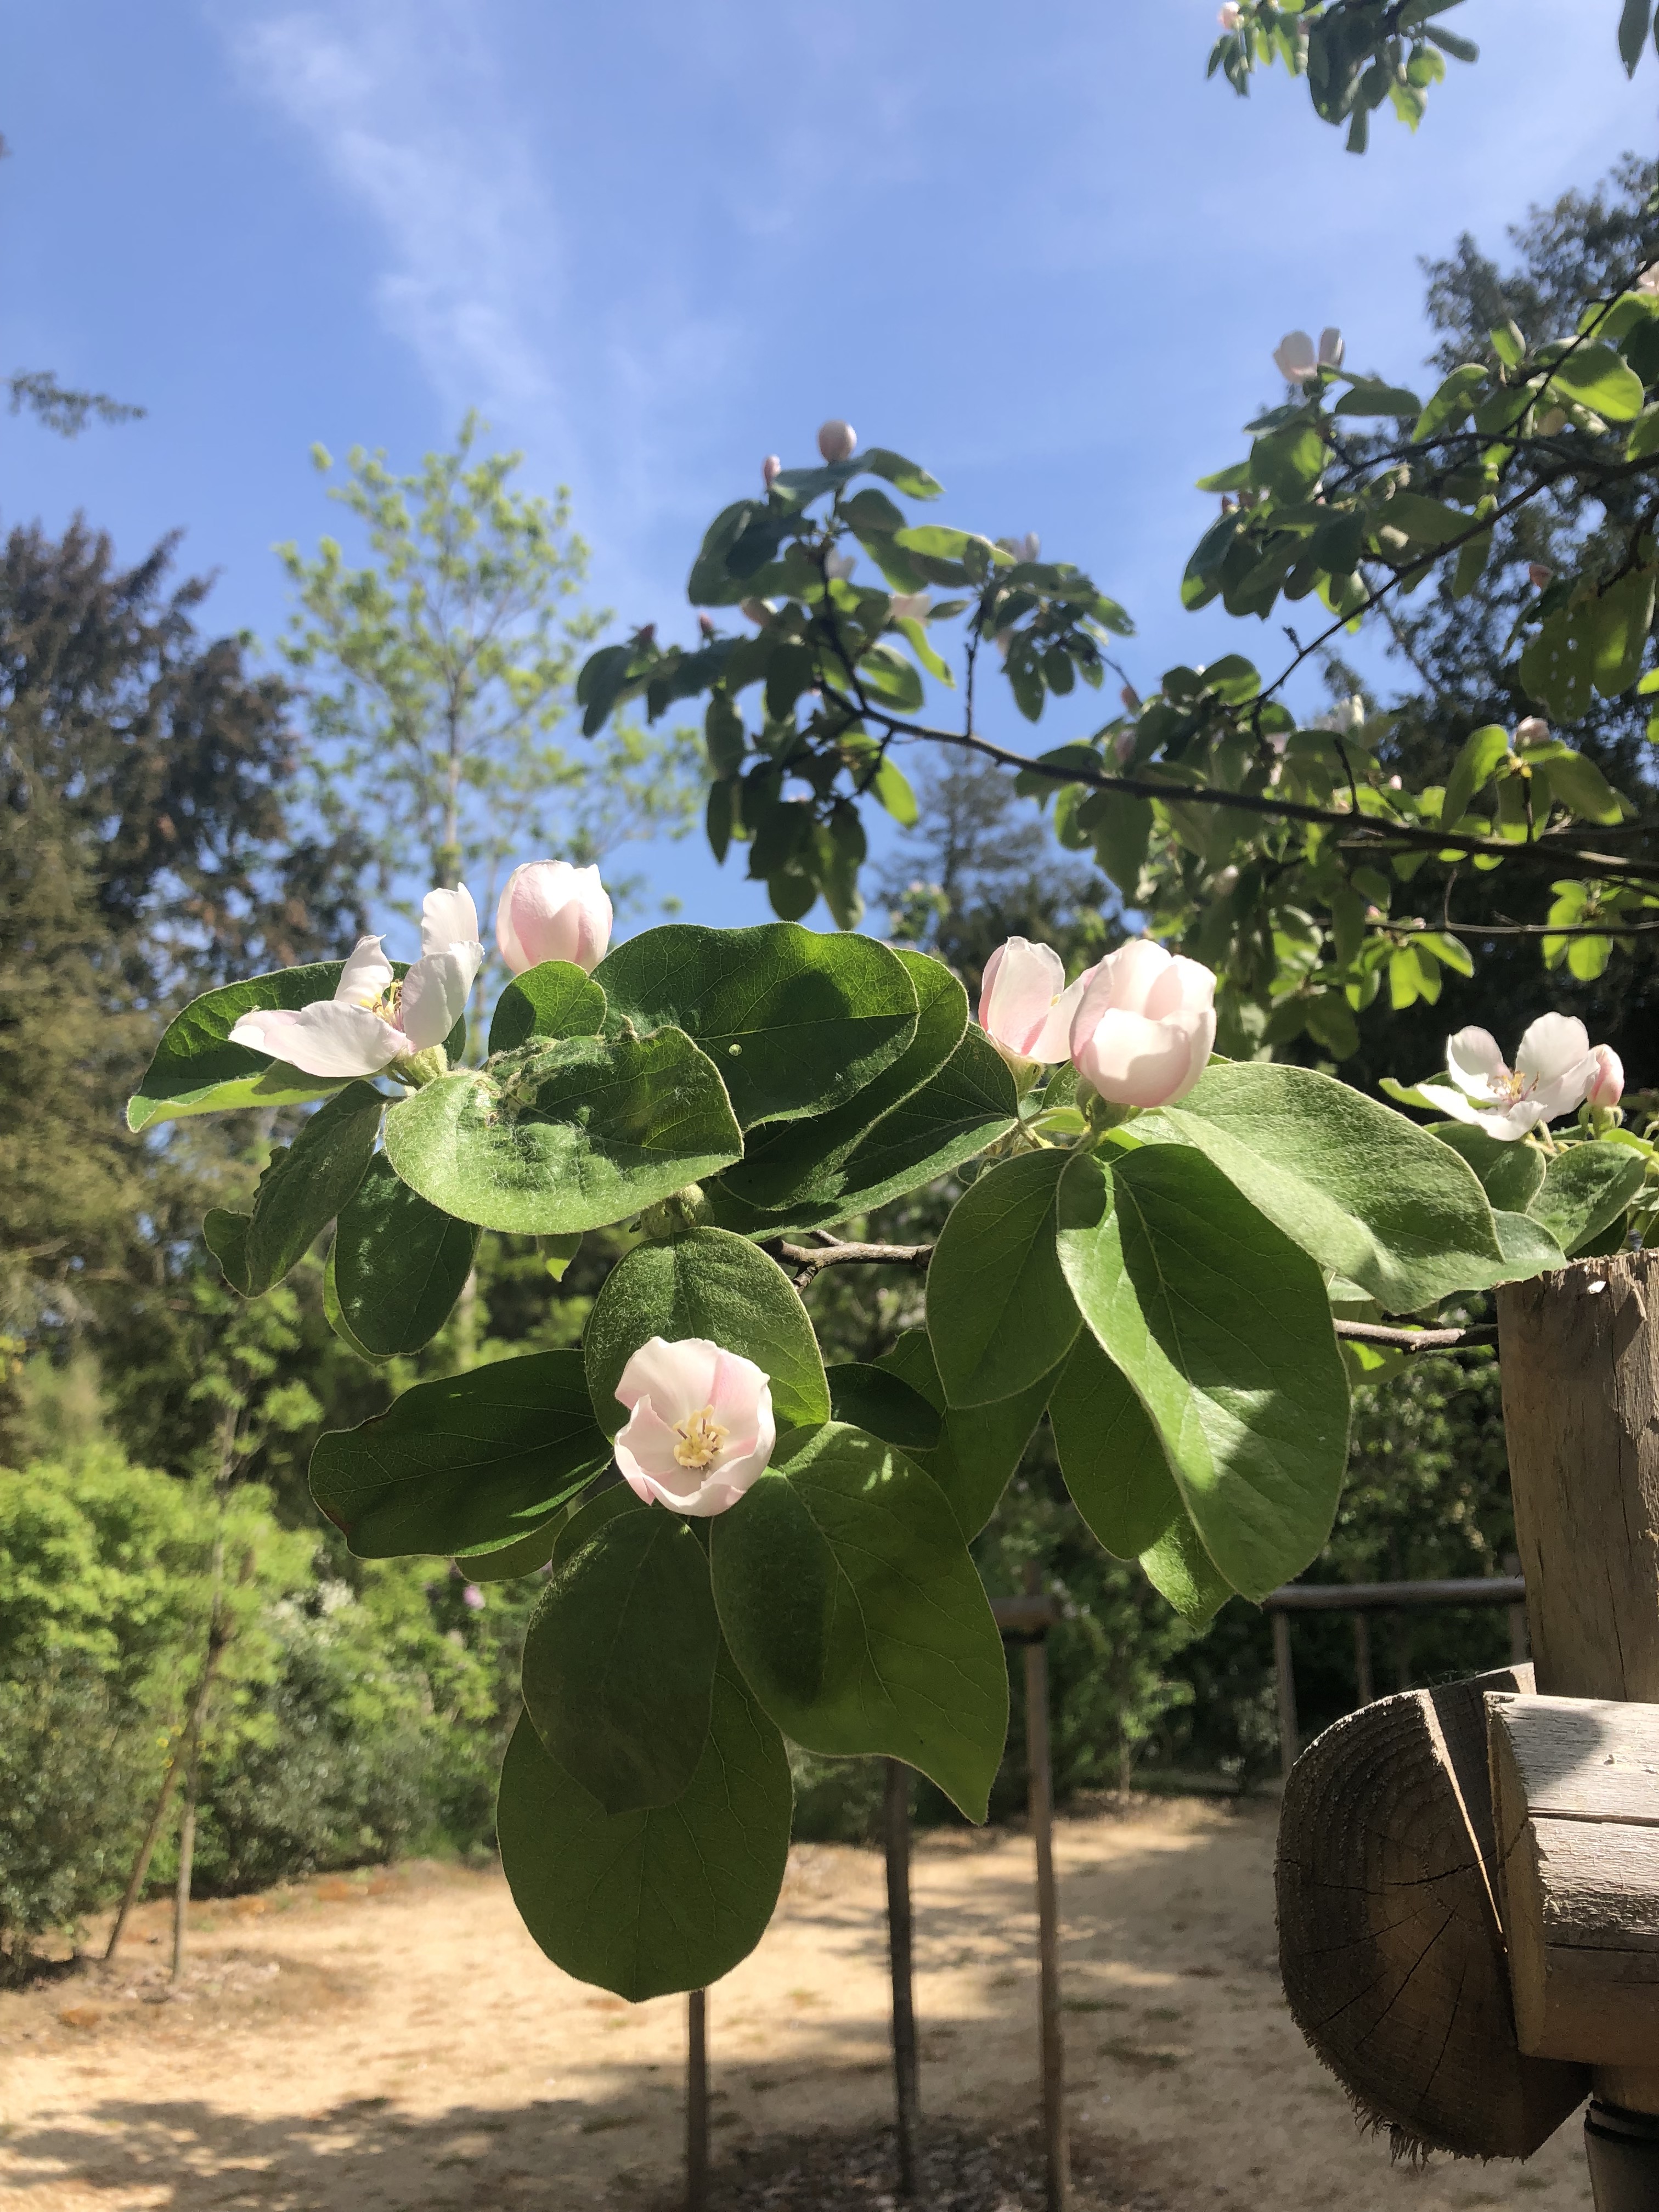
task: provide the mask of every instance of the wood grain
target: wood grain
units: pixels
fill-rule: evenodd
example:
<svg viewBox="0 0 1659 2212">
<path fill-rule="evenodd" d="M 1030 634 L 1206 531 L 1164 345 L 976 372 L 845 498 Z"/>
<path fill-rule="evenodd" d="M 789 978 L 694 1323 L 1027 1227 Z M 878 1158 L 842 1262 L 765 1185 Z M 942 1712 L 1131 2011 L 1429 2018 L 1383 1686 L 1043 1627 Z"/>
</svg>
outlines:
<svg viewBox="0 0 1659 2212">
<path fill-rule="evenodd" d="M 1327 1729 L 1305 1752 L 1285 1786 L 1276 1874 L 1281 1968 L 1291 2013 L 1313 2047 L 1361 2107 L 1411 2142 L 1466 2155 L 1526 2157 L 1552 2134 L 1589 2091 L 1583 2069 L 1522 2055 L 1516 2039 L 1495 1887 L 1497 1851 L 1486 1765 L 1485 1690 L 1518 1692 L 1531 1688 L 1530 1668 L 1503 1669 L 1469 1682 L 1382 1698 Z"/>
</svg>

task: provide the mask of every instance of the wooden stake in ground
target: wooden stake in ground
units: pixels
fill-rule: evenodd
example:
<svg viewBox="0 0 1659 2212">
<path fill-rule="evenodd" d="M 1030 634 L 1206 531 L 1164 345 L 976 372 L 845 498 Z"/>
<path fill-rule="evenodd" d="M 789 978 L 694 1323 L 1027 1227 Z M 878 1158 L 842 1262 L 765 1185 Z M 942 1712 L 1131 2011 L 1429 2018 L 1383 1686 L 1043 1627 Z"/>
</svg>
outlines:
<svg viewBox="0 0 1659 2212">
<path fill-rule="evenodd" d="M 686 2212 L 706 2212 L 708 2160 L 708 2087 L 707 2047 L 707 1991 L 696 1990 L 688 1996 L 688 2049 L 686 2116 Z"/>
<path fill-rule="evenodd" d="M 1504 1414 L 1537 1692 L 1546 1696 L 1659 1703 L 1659 1253 L 1642 1252 L 1589 1260 L 1498 1292 Z M 1659 2203 L 1659 2052 L 1654 2067 L 1597 2066 L 1587 2130 L 1592 2179 L 1602 2212 Z M 1631 1883 L 1632 1922 L 1659 1906 L 1646 1881 Z"/>
<path fill-rule="evenodd" d="M 1038 1633 L 1025 1644 L 1026 1736 L 1030 1816 L 1036 1851 L 1039 1927 L 1041 2046 L 1044 2134 L 1047 2155 L 1046 2203 L 1048 2212 L 1065 2212 L 1070 2200 L 1070 2160 L 1064 2106 L 1064 2051 L 1060 1989 L 1058 1911 L 1053 1846 L 1053 1801 L 1046 1633 Z"/>
<path fill-rule="evenodd" d="M 884 1818 L 892 2000 L 892 2038 L 895 2075 L 896 2142 L 899 2195 L 908 2198 L 915 2194 L 915 2155 L 919 2115 L 919 2081 L 913 1984 L 913 1942 L 910 1882 L 910 1770 L 902 1761 L 886 1759 Z"/>
<path fill-rule="evenodd" d="M 187 1914 L 191 1892 L 202 1740 L 198 1730 L 191 1738 L 186 1771 L 185 1788 L 181 1815 L 175 1895 L 170 1984 L 176 1988 L 183 1980 L 185 1954 Z"/>
</svg>

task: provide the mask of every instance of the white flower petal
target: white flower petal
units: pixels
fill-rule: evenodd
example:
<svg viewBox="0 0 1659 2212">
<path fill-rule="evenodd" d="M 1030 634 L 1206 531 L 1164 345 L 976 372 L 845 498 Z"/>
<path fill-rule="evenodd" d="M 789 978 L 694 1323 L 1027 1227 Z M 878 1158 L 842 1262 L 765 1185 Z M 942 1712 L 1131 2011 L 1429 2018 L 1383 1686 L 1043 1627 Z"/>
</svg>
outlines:
<svg viewBox="0 0 1659 2212">
<path fill-rule="evenodd" d="M 478 945 L 457 947 L 441 953 L 425 955 L 410 968 L 403 983 L 399 1006 L 401 1026 L 416 1051 L 441 1044 L 464 1014 L 483 951 Z"/>
<path fill-rule="evenodd" d="M 374 1004 L 394 981 L 393 968 L 382 951 L 383 939 L 377 936 L 360 937 L 347 960 L 333 995 L 336 1001 L 367 1007 Z"/>
<path fill-rule="evenodd" d="M 1026 1057 L 1044 1065 L 1064 1061 L 1069 1057 L 1071 1031 L 1078 1011 L 1097 970 L 1094 967 L 1085 971 L 1056 998 L 1046 1018 L 1028 1047 Z"/>
<path fill-rule="evenodd" d="M 1473 1097 L 1490 1098 L 1506 1086 L 1510 1073 L 1495 1038 L 1487 1030 L 1469 1025 L 1449 1037 L 1447 1045 L 1447 1067 L 1455 1083 Z"/>
<path fill-rule="evenodd" d="M 393 1059 L 409 1051 L 408 1038 L 384 1019 L 360 1006 L 325 1000 L 301 1009 L 258 1012 L 241 1017 L 231 1031 L 231 1041 L 248 1046 L 312 1075 L 330 1079 L 371 1076 L 384 1070 Z"/>
<path fill-rule="evenodd" d="M 614 1391 L 618 1401 L 631 1410 L 647 1396 L 659 1416 L 671 1424 L 694 1415 L 709 1403 L 720 1348 L 710 1340 L 696 1339 L 671 1342 L 655 1335 L 630 1355 Z"/>
<path fill-rule="evenodd" d="M 980 1023 L 988 1037 L 1006 1053 L 1032 1058 L 1031 1043 L 1042 1030 L 1057 996 L 1065 988 L 1064 965 L 1052 947 L 1017 937 L 1009 939 L 993 953 L 985 968 L 978 1012 Z"/>
<path fill-rule="evenodd" d="M 1420 1097 L 1438 1108 L 1448 1118 L 1483 1130 L 1501 1142 L 1516 1141 L 1524 1136 L 1546 1116 L 1534 1101 L 1522 1100 L 1502 1106 L 1478 1107 L 1461 1091 L 1445 1085 L 1426 1083 L 1416 1086 Z"/>
<path fill-rule="evenodd" d="M 1588 1032 L 1582 1020 L 1548 1012 L 1532 1022 L 1522 1038 L 1516 1057 L 1516 1071 L 1536 1085 L 1555 1081 L 1576 1069 L 1590 1056 Z"/>
<path fill-rule="evenodd" d="M 476 943 L 479 940 L 479 923 L 475 902 L 464 884 L 453 890 L 434 889 L 427 894 L 422 902 L 422 946 L 423 954 L 442 953 L 454 946 Z"/>
</svg>

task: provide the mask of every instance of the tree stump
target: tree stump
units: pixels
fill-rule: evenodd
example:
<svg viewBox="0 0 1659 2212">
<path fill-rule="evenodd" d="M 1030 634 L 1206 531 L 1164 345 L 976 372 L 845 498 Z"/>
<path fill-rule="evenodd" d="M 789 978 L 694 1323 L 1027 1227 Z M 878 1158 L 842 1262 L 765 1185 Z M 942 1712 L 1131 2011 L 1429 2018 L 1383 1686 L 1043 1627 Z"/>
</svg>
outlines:
<svg viewBox="0 0 1659 2212">
<path fill-rule="evenodd" d="M 1389 2128 L 1398 2143 L 1486 2158 L 1530 2155 L 1583 2100 L 1590 2084 L 1584 2068 L 1522 2056 L 1516 2041 L 1504 1937 L 1496 1903 L 1497 1853 L 1488 1776 L 1484 1692 L 1530 1692 L 1532 1668 L 1519 1666 L 1444 1687 L 1387 1697 L 1351 1715 L 1320 1735 L 1296 1765 L 1283 1796 L 1276 1875 L 1281 1970 L 1292 2017 L 1364 2113 Z"/>
</svg>

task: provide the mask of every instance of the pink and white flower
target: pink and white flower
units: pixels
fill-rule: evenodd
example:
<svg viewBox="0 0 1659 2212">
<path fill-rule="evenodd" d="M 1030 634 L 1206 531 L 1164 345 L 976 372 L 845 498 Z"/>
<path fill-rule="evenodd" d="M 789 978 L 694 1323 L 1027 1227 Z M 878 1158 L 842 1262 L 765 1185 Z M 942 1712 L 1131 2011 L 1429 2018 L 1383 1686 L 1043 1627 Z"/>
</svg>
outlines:
<svg viewBox="0 0 1659 2212">
<path fill-rule="evenodd" d="M 1242 8 L 1238 0 L 1224 0 L 1218 13 L 1218 22 L 1224 32 L 1231 33 L 1237 30 L 1242 15 Z"/>
<path fill-rule="evenodd" d="M 1103 1099 L 1115 1104 L 1146 1109 L 1173 1103 L 1194 1087 L 1208 1062 L 1216 1032 L 1213 972 L 1144 938 L 1133 939 L 1102 961 L 1092 973 L 1073 1018 L 1069 1053 L 1078 1072 Z"/>
<path fill-rule="evenodd" d="M 497 906 L 495 925 L 496 942 L 507 967 L 518 975 L 546 961 L 564 961 L 591 972 L 606 953 L 613 924 L 613 904 L 602 885 L 598 866 L 578 867 L 568 862 L 545 860 L 520 865 L 510 875 Z"/>
<path fill-rule="evenodd" d="M 362 937 L 346 962 L 333 997 L 296 1010 L 257 1009 L 240 1017 L 229 1032 L 231 1041 L 325 1079 L 370 1077 L 442 1043 L 462 1017 L 483 956 L 476 905 L 464 885 L 452 890 L 434 888 L 422 901 L 422 956 L 399 984 L 378 936 Z"/>
<path fill-rule="evenodd" d="M 817 443 L 822 457 L 826 463 L 833 465 L 850 459 L 857 446 L 857 434 L 850 424 L 838 418 L 830 418 L 821 426 L 817 434 Z"/>
<path fill-rule="evenodd" d="M 1094 970 L 1091 969 L 1067 988 L 1063 963 L 1053 948 L 1015 936 L 993 952 L 983 972 L 977 1019 L 988 1039 L 1016 1069 L 1028 1063 L 1055 1064 L 1069 1057 L 1072 1020 Z"/>
<path fill-rule="evenodd" d="M 782 469 L 782 464 L 779 456 L 768 454 L 763 461 L 763 477 L 764 486 L 769 493 Z"/>
<path fill-rule="evenodd" d="M 1595 1066 L 1587 1090 L 1585 1102 L 1595 1109 L 1609 1110 L 1619 1106 L 1623 1096 L 1625 1078 L 1621 1060 L 1610 1046 L 1603 1044 L 1593 1048 L 1590 1057 Z"/>
<path fill-rule="evenodd" d="M 1340 329 L 1331 325 L 1322 331 L 1317 348 L 1309 333 L 1297 330 L 1287 333 L 1273 353 L 1273 359 L 1287 383 L 1307 383 L 1317 380 L 1322 369 L 1340 369 L 1345 351 L 1345 343 Z"/>
<path fill-rule="evenodd" d="M 692 1517 L 710 1517 L 733 1506 L 769 1465 L 776 1439 L 769 1376 L 757 1364 L 703 1338 L 669 1341 L 653 1336 L 631 1356 L 616 1388 L 616 1397 L 630 1413 L 613 1446 L 619 1470 L 638 1496 Z"/>
<path fill-rule="evenodd" d="M 1419 1094 L 1454 1120 L 1480 1127 L 1501 1142 L 1517 1141 L 1540 1125 L 1576 1110 L 1583 1102 L 1601 1066 L 1581 1020 L 1549 1012 L 1533 1022 L 1523 1034 L 1512 1069 L 1504 1060 L 1494 1037 L 1482 1028 L 1468 1026 L 1448 1039 L 1447 1062 L 1451 1085 L 1425 1083 L 1418 1086 Z"/>
</svg>

